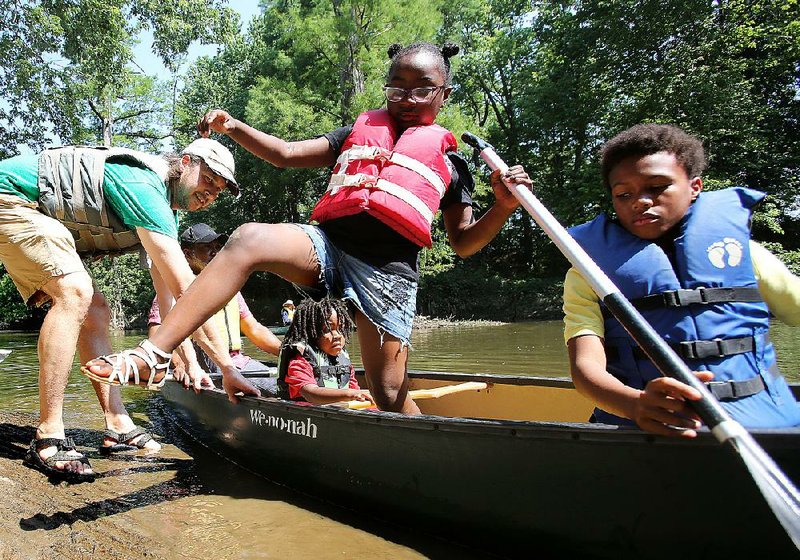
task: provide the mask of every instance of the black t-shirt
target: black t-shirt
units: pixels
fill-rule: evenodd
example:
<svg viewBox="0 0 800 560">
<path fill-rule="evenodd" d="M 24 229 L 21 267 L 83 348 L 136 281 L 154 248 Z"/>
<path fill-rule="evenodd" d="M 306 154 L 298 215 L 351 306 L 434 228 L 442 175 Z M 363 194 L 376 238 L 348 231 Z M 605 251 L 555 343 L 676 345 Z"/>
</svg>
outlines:
<svg viewBox="0 0 800 560">
<path fill-rule="evenodd" d="M 388 273 L 395 274 L 414 281 L 418 280 L 418 255 L 421 248 L 369 214 L 364 212 L 327 221 L 319 225 L 332 243 L 345 252 Z M 455 152 L 446 154 L 451 173 L 451 181 L 440 203 L 442 210 L 455 203 L 472 205 L 472 193 L 474 189 L 474 181 L 465 160 Z M 339 128 L 324 135 L 334 152 L 338 156 L 346 139 L 352 131 L 352 125 Z"/>
</svg>

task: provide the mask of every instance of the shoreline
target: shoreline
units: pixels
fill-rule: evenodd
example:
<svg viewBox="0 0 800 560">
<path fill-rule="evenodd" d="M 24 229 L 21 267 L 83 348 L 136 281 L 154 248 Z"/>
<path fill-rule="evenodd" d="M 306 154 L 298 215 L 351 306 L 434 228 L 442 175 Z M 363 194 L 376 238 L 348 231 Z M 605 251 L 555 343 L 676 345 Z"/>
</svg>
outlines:
<svg viewBox="0 0 800 560">
<path fill-rule="evenodd" d="M 509 322 L 486 320 L 478 319 L 462 320 L 450 318 L 443 318 L 431 317 L 420 315 L 414 317 L 413 329 L 423 330 L 447 327 L 473 327 L 496 326 L 508 324 Z"/>
<path fill-rule="evenodd" d="M 42 473 L 22 465 L 24 454 L 35 432 L 36 414 L 0 412 L 0 489 L 8 497 L 0 502 L 0 559 L 82 559 L 92 557 L 115 560 L 170 558 L 170 550 L 139 529 L 130 512 L 140 506 L 129 501 L 130 492 L 146 492 L 155 478 L 158 485 L 169 485 L 175 472 L 157 467 L 163 457 L 150 458 L 142 456 L 102 459 L 95 448 L 97 436 L 94 430 L 67 430 L 79 449 L 89 457 L 94 468 L 103 474 L 94 483 L 74 484 L 52 483 Z M 143 463 L 154 471 L 147 477 L 124 476 L 144 469 Z"/>
<path fill-rule="evenodd" d="M 90 459 L 99 476 L 92 484 L 51 483 L 45 475 L 21 463 L 34 432 L 38 414 L 0 411 L 0 490 L 7 496 L 0 503 L 0 560 L 83 560 L 90 558 L 114 560 L 163 560 L 179 558 L 205 558 L 212 552 L 217 560 L 239 560 L 249 558 L 295 558 L 299 560 L 333 560 L 362 557 L 358 551 L 370 551 L 371 559 L 422 560 L 429 557 L 444 560 L 477 560 L 487 557 L 484 553 L 373 518 L 268 482 L 191 441 L 191 435 L 179 430 L 162 398 L 149 398 L 145 416 L 137 416 L 137 423 L 151 430 L 162 445 L 161 452 L 150 455 L 136 452 L 103 458 L 96 449 L 103 430 L 67 427 L 67 434 Z"/>
<path fill-rule="evenodd" d="M 455 319 L 451 317 L 432 317 L 421 315 L 416 315 L 413 324 L 413 329 L 424 330 L 448 327 L 462 327 L 466 328 L 473 327 L 496 326 L 514 323 L 511 321 L 499 321 L 479 319 Z M 130 328 L 126 329 L 108 329 L 112 335 L 123 335 L 127 333 L 142 333 L 147 330 L 143 328 Z M 39 330 L 35 329 L 26 330 L 24 329 L 0 329 L 0 333 L 17 334 L 38 334 Z"/>
</svg>

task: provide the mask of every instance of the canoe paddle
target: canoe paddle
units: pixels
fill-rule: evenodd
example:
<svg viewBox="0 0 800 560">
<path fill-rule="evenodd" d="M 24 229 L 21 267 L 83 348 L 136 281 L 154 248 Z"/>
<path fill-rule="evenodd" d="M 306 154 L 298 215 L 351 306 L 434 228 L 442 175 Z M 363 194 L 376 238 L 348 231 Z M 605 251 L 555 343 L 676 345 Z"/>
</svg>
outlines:
<svg viewBox="0 0 800 560">
<path fill-rule="evenodd" d="M 469 391 L 476 391 L 485 390 L 490 386 L 484 382 L 464 382 L 456 385 L 448 385 L 436 388 L 411 390 L 407 393 L 413 400 L 426 399 L 436 399 L 446 395 Z M 330 403 L 331 405 L 351 409 L 362 409 L 376 406 L 371 401 L 365 401 L 351 400 L 349 401 L 341 401 L 334 403 Z"/>
<path fill-rule="evenodd" d="M 509 185 L 511 192 L 571 263 L 591 285 L 594 291 L 656 366 L 662 374 L 675 378 L 697 390 L 703 397 L 690 403 L 720 443 L 728 442 L 746 466 L 768 504 L 795 545 L 800 549 L 800 495 L 794 485 L 744 427 L 732 418 L 686 365 L 619 290 L 569 233 L 528 189 L 520 185 Z M 463 141 L 477 150 L 491 169 L 504 172 L 509 168 L 487 142 L 466 131 L 462 136 Z"/>
</svg>

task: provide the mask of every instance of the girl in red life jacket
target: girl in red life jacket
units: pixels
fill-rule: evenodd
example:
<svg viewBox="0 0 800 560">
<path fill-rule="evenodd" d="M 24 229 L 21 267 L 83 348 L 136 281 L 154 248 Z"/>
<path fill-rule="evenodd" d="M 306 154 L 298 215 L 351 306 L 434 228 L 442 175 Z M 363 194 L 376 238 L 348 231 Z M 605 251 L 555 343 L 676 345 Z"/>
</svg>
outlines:
<svg viewBox="0 0 800 560">
<path fill-rule="evenodd" d="M 255 155 L 278 167 L 335 167 L 327 191 L 313 212 L 318 225 L 250 223 L 237 228 L 224 248 L 197 278 L 150 342 L 168 352 L 232 297 L 254 270 L 270 271 L 310 292 L 316 288 L 353 303 L 363 363 L 371 392 L 380 410 L 419 414 L 418 406 L 408 396 L 407 360 L 413 319 L 416 310 L 417 260 L 421 247 L 430 244 L 430 224 L 437 209 L 441 209 L 450 244 L 462 259 L 476 253 L 494 238 L 519 205 L 503 181 L 531 186 L 531 181 L 521 165 L 512 167 L 503 175 L 495 171 L 490 178 L 496 201 L 478 220 L 473 217 L 471 193 L 473 182 L 465 161 L 455 153 L 456 143 L 453 134 L 433 123 L 452 90 L 449 58 L 459 51 L 454 44 L 440 48 L 428 43 L 415 43 L 404 48 L 394 44 L 388 51 L 391 61 L 385 88 L 386 108 L 361 114 L 354 124 L 313 139 L 289 142 L 254 129 L 221 110 L 212 110 L 202 118 L 197 128 L 206 137 L 213 131 L 229 137 Z M 89 368 L 98 375 L 108 375 L 111 367 L 90 361 Z M 225 387 L 234 402 L 235 386 Z M 148 369 L 140 364 L 141 375 L 146 378 Z"/>
</svg>

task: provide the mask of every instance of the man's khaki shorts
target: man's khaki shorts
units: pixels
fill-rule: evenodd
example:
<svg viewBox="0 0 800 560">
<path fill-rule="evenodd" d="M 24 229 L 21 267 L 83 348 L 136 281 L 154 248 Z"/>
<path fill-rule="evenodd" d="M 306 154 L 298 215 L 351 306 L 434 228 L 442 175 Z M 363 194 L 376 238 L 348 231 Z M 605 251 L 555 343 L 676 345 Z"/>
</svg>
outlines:
<svg viewBox="0 0 800 560">
<path fill-rule="evenodd" d="M 58 221 L 45 215 L 37 210 L 37 204 L 12 195 L 0 194 L 0 259 L 10 275 L 23 299 L 27 303 L 48 282 L 55 277 L 85 270 L 76 249 L 72 235 L 66 227 Z M 41 304 L 50 299 L 37 297 L 29 303 Z"/>
</svg>

